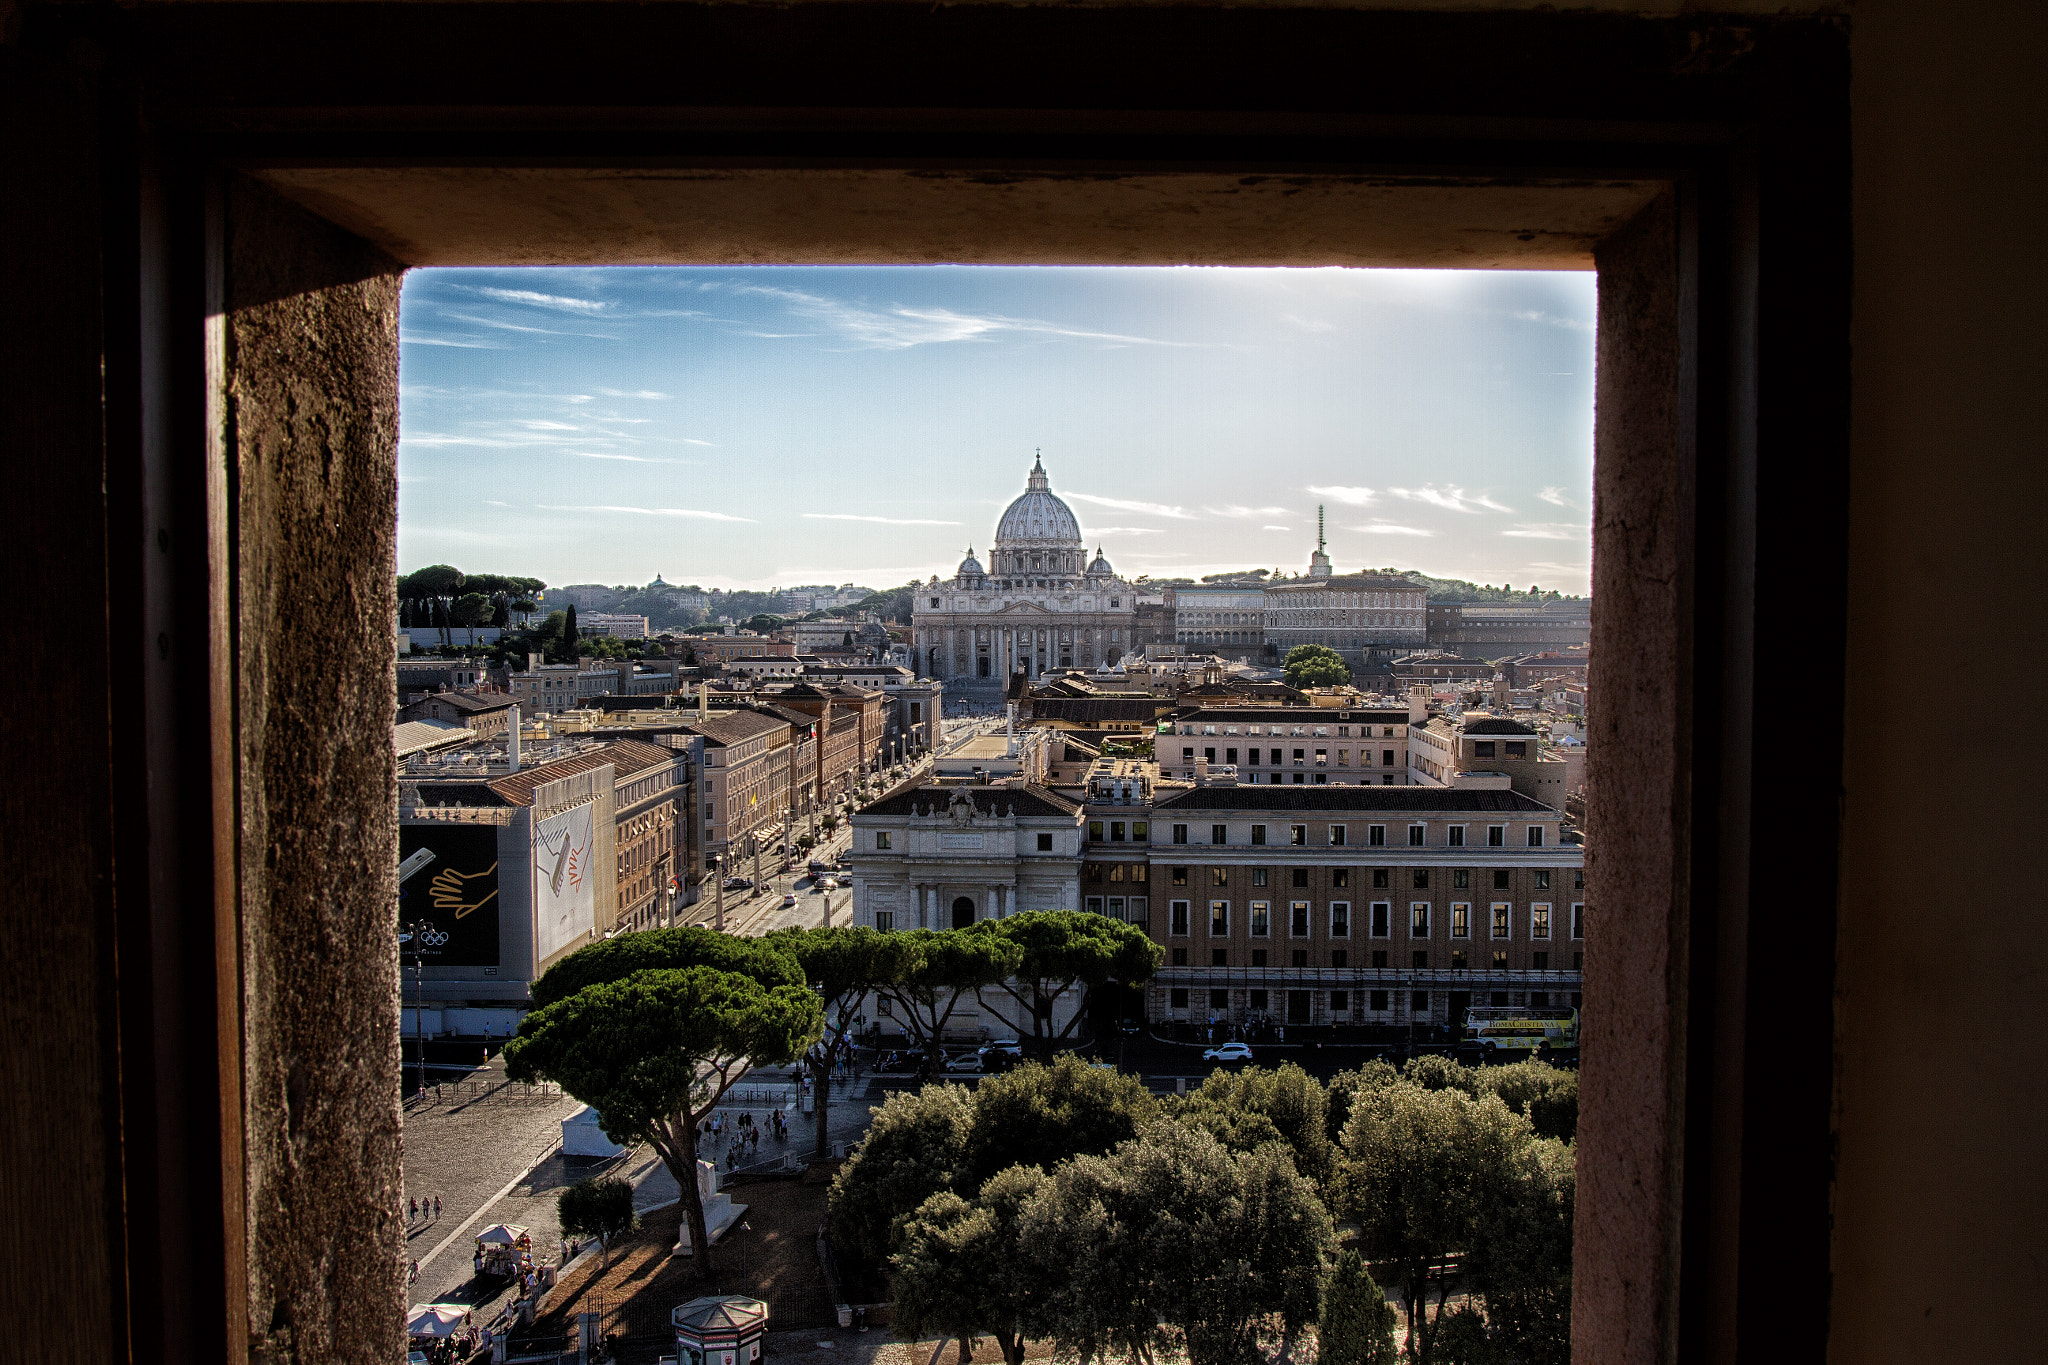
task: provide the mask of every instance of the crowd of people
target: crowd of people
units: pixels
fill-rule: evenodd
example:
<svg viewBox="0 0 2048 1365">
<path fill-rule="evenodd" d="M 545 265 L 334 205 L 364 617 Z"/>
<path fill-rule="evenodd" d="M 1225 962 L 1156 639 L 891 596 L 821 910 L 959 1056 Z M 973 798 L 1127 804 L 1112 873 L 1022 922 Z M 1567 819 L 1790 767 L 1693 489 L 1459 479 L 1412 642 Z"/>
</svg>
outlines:
<svg viewBox="0 0 2048 1365">
<path fill-rule="evenodd" d="M 723 1158 L 728 1171 L 737 1170 L 742 1161 L 757 1154 L 764 1135 L 778 1143 L 788 1139 L 788 1124 L 784 1110 L 770 1110 L 763 1123 L 757 1123 L 750 1110 L 716 1111 L 708 1121 L 701 1136 L 708 1139 L 715 1159 L 723 1143 Z"/>
</svg>

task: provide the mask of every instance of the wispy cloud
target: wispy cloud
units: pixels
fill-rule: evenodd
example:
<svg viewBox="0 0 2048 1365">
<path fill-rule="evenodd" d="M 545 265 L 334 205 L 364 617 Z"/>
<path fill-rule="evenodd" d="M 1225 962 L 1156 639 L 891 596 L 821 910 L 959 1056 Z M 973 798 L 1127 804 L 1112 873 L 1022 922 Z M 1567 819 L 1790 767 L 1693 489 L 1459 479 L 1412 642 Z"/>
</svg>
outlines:
<svg viewBox="0 0 2048 1365">
<path fill-rule="evenodd" d="M 1291 527 L 1283 525 L 1265 525 L 1260 528 L 1265 531 L 1278 532 L 1287 532 L 1291 531 Z"/>
<path fill-rule="evenodd" d="M 1123 344 L 1174 346 L 1187 344 L 1125 334 L 1095 331 L 1036 319 L 964 312 L 943 308 L 894 305 L 879 309 L 781 287 L 758 285 L 736 285 L 733 293 L 778 299 L 794 313 L 864 348 L 893 349 L 984 339 L 1004 332 Z M 750 332 L 766 338 L 796 338 L 805 333 Z"/>
<path fill-rule="evenodd" d="M 532 430 L 573 432 L 584 430 L 584 428 L 569 424 L 562 423 L 544 419 L 522 419 L 520 425 Z"/>
<path fill-rule="evenodd" d="M 1553 486 L 1541 489 L 1537 495 L 1540 500 L 1553 505 L 1578 510 L 1581 505 L 1564 496 L 1564 491 L 1561 487 Z"/>
<path fill-rule="evenodd" d="M 861 522 L 891 525 L 924 526 L 961 526 L 962 522 L 943 520 L 895 518 L 874 515 L 805 513 L 800 515 L 805 519 Z"/>
<path fill-rule="evenodd" d="M 1247 520 L 1278 515 L 1291 515 L 1291 509 L 1279 507 L 1252 507 L 1233 505 L 1205 506 L 1202 511 L 1214 516 Z"/>
<path fill-rule="evenodd" d="M 461 339 L 423 336 L 416 334 L 401 334 L 401 344 L 463 348 L 468 349 L 508 349 L 503 344 L 479 339 Z"/>
<path fill-rule="evenodd" d="M 714 443 L 696 438 L 672 438 L 683 444 L 693 445 L 705 447 L 716 448 Z"/>
<path fill-rule="evenodd" d="M 686 465 L 694 462 L 689 461 L 640 456 L 620 453 L 610 453 L 579 451 L 573 453 L 582 458 L 626 462 L 663 465 Z"/>
<path fill-rule="evenodd" d="M 556 336 L 569 334 L 550 329 L 520 324 L 479 316 L 444 310 L 441 315 L 454 320 L 495 329 Z"/>
<path fill-rule="evenodd" d="M 1520 523 L 1513 529 L 1500 532 L 1503 536 L 1521 538 L 1570 541 L 1590 539 L 1590 533 L 1586 528 L 1567 523 Z"/>
<path fill-rule="evenodd" d="M 1537 323 L 1569 330 L 1591 332 L 1595 324 L 1589 319 L 1573 318 L 1534 310 L 1509 311 L 1506 315 L 1515 320 Z"/>
<path fill-rule="evenodd" d="M 485 286 L 477 288 L 476 292 L 502 302 L 527 305 L 586 316 L 597 316 L 612 310 L 613 305 L 606 302 L 554 295 L 528 290 L 515 290 Z"/>
<path fill-rule="evenodd" d="M 1115 510 L 1144 513 L 1173 519 L 1188 520 L 1197 519 L 1180 507 L 1136 500 L 1110 498 L 1078 492 L 1062 492 L 1061 496 L 1066 499 L 1077 500 Z"/>
<path fill-rule="evenodd" d="M 646 400 L 667 400 L 672 396 L 665 393 L 649 390 L 627 391 L 609 388 L 600 388 L 599 392 L 607 396 L 618 398 L 632 398 Z"/>
<path fill-rule="evenodd" d="M 563 505 L 539 504 L 537 509 L 551 511 L 615 513 L 695 519 L 723 522 L 752 523 L 754 519 L 698 509 L 653 508 L 619 505 Z"/>
<path fill-rule="evenodd" d="M 1115 535 L 1136 536 L 1159 534 L 1165 534 L 1163 528 L 1127 527 L 1113 527 L 1092 527 L 1093 534 L 1097 536 L 1111 536 Z"/>
<path fill-rule="evenodd" d="M 1305 490 L 1316 495 L 1354 506 L 1362 506 L 1371 504 L 1377 495 L 1374 489 L 1361 486 L 1310 486 Z"/>
<path fill-rule="evenodd" d="M 1399 535 L 1417 537 L 1431 537 L 1436 533 L 1424 528 L 1389 522 L 1379 521 L 1368 524 L 1346 528 L 1354 531 L 1369 534 Z"/>
<path fill-rule="evenodd" d="M 1387 491 L 1394 496 L 1409 501 L 1423 503 L 1459 513 L 1476 514 L 1483 510 L 1506 512 L 1513 511 L 1482 493 L 1471 493 L 1460 487 L 1447 485 L 1441 487 L 1431 484 L 1418 489 L 1391 488 Z"/>
</svg>

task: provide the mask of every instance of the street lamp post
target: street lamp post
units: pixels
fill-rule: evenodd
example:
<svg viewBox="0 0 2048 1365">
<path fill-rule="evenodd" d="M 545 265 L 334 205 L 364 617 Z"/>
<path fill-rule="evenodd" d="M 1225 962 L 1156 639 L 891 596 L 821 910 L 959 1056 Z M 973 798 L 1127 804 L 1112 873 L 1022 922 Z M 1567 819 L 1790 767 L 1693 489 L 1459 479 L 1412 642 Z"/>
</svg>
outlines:
<svg viewBox="0 0 2048 1365">
<path fill-rule="evenodd" d="M 724 932 L 724 878 L 723 859 L 717 855 L 713 855 L 709 860 L 715 887 L 715 927 L 718 932 Z"/>
<path fill-rule="evenodd" d="M 418 1095 L 424 1098 L 423 965 L 423 934 L 431 925 L 420 920 L 407 925 L 400 937 L 401 944 L 409 942 L 414 951 L 416 984 L 415 999 L 416 1078 Z"/>
</svg>

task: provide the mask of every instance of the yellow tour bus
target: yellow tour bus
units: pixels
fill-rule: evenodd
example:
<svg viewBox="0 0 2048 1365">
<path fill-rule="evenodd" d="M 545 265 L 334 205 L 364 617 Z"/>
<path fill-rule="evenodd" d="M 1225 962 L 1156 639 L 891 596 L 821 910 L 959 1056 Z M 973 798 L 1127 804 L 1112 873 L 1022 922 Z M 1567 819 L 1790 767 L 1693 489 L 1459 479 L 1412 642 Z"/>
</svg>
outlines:
<svg viewBox="0 0 2048 1365">
<path fill-rule="evenodd" d="M 1512 1007 L 1490 1006 L 1470 1008 L 1465 1018 L 1466 1042 L 1478 1046 L 1483 1057 L 1517 1060 L 1533 1057 L 1546 1048 L 1552 1052 L 1575 1052 L 1579 1045 L 1579 1010 L 1567 1008 Z"/>
</svg>

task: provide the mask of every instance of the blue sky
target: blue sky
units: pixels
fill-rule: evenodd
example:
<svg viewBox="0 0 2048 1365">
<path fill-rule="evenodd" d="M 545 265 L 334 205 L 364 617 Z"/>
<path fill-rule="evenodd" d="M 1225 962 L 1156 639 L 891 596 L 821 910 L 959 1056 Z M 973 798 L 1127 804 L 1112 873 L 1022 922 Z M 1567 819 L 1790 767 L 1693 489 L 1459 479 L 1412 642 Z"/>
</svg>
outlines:
<svg viewBox="0 0 2048 1365">
<path fill-rule="evenodd" d="M 953 570 L 967 545 L 984 555 L 1000 510 L 1022 490 L 1035 448 L 1085 530 L 1125 576 L 1193 576 L 1235 568 L 1305 569 L 1321 502 L 1338 570 L 1399 565 L 1438 575 L 1585 592 L 1588 584 L 1595 283 L 1592 273 L 947 267 L 424 269 L 409 273 L 403 290 L 399 550 L 401 571 L 436 562 L 567 583 L 691 582 L 734 589 L 852 581 L 880 588 Z"/>
</svg>

